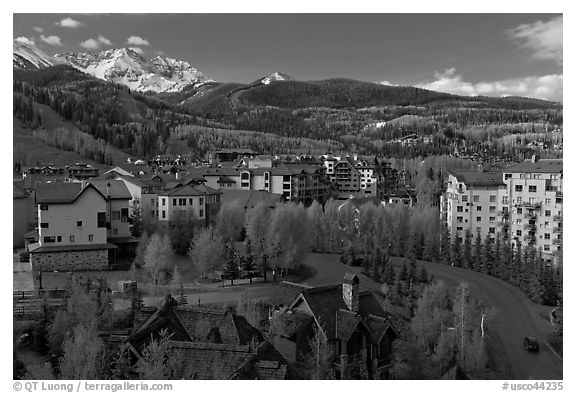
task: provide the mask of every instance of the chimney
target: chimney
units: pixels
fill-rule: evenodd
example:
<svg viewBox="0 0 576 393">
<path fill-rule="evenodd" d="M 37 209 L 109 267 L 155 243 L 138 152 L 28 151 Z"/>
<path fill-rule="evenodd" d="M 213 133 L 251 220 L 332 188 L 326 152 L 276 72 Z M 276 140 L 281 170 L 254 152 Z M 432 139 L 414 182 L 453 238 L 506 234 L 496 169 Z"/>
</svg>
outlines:
<svg viewBox="0 0 576 393">
<path fill-rule="evenodd" d="M 82 179 L 81 182 L 81 188 L 83 191 L 86 186 L 86 183 L 85 179 Z"/>
<path fill-rule="evenodd" d="M 537 162 L 539 157 L 538 156 L 537 154 L 533 154 L 531 157 L 531 162 L 533 163 Z"/>
<path fill-rule="evenodd" d="M 359 310 L 359 280 L 357 276 L 353 273 L 346 273 L 342 285 L 342 293 L 343 299 L 349 310 L 358 314 Z"/>
<path fill-rule="evenodd" d="M 178 171 L 177 170 L 175 174 L 176 180 L 180 180 L 180 172 Z"/>
<path fill-rule="evenodd" d="M 111 185 L 109 181 L 106 185 L 106 199 L 109 199 L 109 193 Z"/>
</svg>

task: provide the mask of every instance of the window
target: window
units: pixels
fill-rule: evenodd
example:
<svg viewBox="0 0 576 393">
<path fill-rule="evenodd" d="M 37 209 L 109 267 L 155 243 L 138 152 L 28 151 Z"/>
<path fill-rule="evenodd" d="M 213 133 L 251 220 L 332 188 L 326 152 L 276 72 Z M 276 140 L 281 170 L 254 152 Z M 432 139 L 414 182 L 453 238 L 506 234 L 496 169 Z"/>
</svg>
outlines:
<svg viewBox="0 0 576 393">
<path fill-rule="evenodd" d="M 551 198 L 545 198 L 545 205 L 550 205 L 551 203 Z"/>
<path fill-rule="evenodd" d="M 516 225 L 519 226 L 523 225 L 522 224 L 522 219 L 517 219 L 516 221 Z"/>
<path fill-rule="evenodd" d="M 40 227 L 43 228 L 48 229 L 49 227 L 49 223 L 45 222 L 44 222 L 40 224 Z"/>
<path fill-rule="evenodd" d="M 463 212 L 463 206 L 457 206 L 457 212 Z"/>
<path fill-rule="evenodd" d="M 551 238 L 550 233 L 546 233 L 545 232 L 544 237 L 545 240 L 549 240 Z"/>
<path fill-rule="evenodd" d="M 504 213 L 508 213 L 509 209 L 508 207 L 503 207 L 502 210 Z"/>
<path fill-rule="evenodd" d="M 489 208 L 489 212 L 492 213 L 494 213 L 496 210 L 496 206 L 490 206 Z"/>
<path fill-rule="evenodd" d="M 56 240 L 55 236 L 45 236 L 44 238 L 44 242 L 47 243 L 54 243 Z"/>
<path fill-rule="evenodd" d="M 516 214 L 517 213 L 518 214 L 522 214 L 522 208 L 517 208 Z"/>
<path fill-rule="evenodd" d="M 40 204 L 40 210 L 48 210 L 48 205 L 46 204 Z"/>
<path fill-rule="evenodd" d="M 467 195 L 463 195 L 462 198 L 462 202 L 468 202 L 468 197 Z"/>
<path fill-rule="evenodd" d="M 460 223 L 464 222 L 463 221 L 463 217 L 459 216 L 457 218 L 457 222 Z"/>
<path fill-rule="evenodd" d="M 550 246 L 546 244 L 544 246 L 544 251 L 550 251 Z"/>
<path fill-rule="evenodd" d="M 199 199 L 199 204 L 202 205 L 204 204 L 204 199 L 205 198 L 201 197 Z"/>
<path fill-rule="evenodd" d="M 93 242 L 94 236 L 93 238 L 93 234 L 89 234 L 88 238 L 89 242 Z"/>
<path fill-rule="evenodd" d="M 83 225 L 83 221 L 77 221 L 77 227 L 82 227 Z"/>
<path fill-rule="evenodd" d="M 189 205 L 192 206 L 193 206 L 193 198 L 189 198 Z"/>
<path fill-rule="evenodd" d="M 162 213 L 162 218 L 166 218 L 166 211 L 163 210 Z"/>
<path fill-rule="evenodd" d="M 75 237 L 74 235 L 70 235 L 69 237 L 69 241 L 70 243 L 74 243 L 75 241 Z"/>
<path fill-rule="evenodd" d="M 129 216 L 129 209 L 127 208 L 122 208 L 121 211 L 121 222 L 128 222 Z"/>
<path fill-rule="evenodd" d="M 290 182 L 291 178 L 290 180 L 290 175 L 284 175 L 283 178 L 283 182 Z"/>
<path fill-rule="evenodd" d="M 112 211 L 111 218 L 113 220 L 120 220 L 120 211 Z"/>
<path fill-rule="evenodd" d="M 106 226 L 106 213 L 104 212 L 98 212 L 97 215 L 97 227 L 100 228 L 105 228 Z"/>
<path fill-rule="evenodd" d="M 504 176 L 504 180 L 507 180 L 512 178 L 512 174 L 510 173 L 505 173 Z"/>
<path fill-rule="evenodd" d="M 477 211 L 481 211 L 482 210 L 482 206 L 477 206 L 476 209 Z"/>
<path fill-rule="evenodd" d="M 457 231 L 462 231 L 463 229 L 463 227 L 457 227 Z"/>
<path fill-rule="evenodd" d="M 113 229 L 113 234 L 116 235 L 118 234 L 118 229 L 116 228 Z"/>
<path fill-rule="evenodd" d="M 173 206 L 176 206 L 177 202 L 176 198 L 171 199 L 173 200 Z"/>
<path fill-rule="evenodd" d="M 523 188 L 523 186 L 521 185 L 515 185 L 515 191 L 517 192 L 521 192 Z"/>
<path fill-rule="evenodd" d="M 199 210 L 199 216 L 202 217 L 204 216 L 204 210 Z"/>
<path fill-rule="evenodd" d="M 165 206 L 166 204 L 166 198 L 162 198 L 162 206 Z"/>
<path fill-rule="evenodd" d="M 495 234 L 495 227 L 489 227 L 489 233 L 491 234 Z"/>
<path fill-rule="evenodd" d="M 241 180 L 249 180 L 249 174 L 245 172 L 241 174 Z"/>
<path fill-rule="evenodd" d="M 529 185 L 529 192 L 533 193 L 537 192 L 537 186 L 535 185 Z"/>
<path fill-rule="evenodd" d="M 62 242 L 62 236 L 57 236 L 57 242 Z"/>
<path fill-rule="evenodd" d="M 547 217 L 551 216 L 551 211 L 549 210 L 545 210 L 545 216 Z"/>
<path fill-rule="evenodd" d="M 178 203 L 179 206 L 186 206 L 186 199 L 184 198 L 179 198 Z"/>
<path fill-rule="evenodd" d="M 522 174 L 524 173 L 520 174 L 519 178 L 520 176 L 520 179 L 522 179 L 526 178 L 526 174 Z"/>
<path fill-rule="evenodd" d="M 249 183 L 245 182 L 242 182 L 241 185 L 242 188 L 247 188 L 249 187 Z"/>
<path fill-rule="evenodd" d="M 517 236 L 522 236 L 522 231 L 521 230 L 517 230 L 516 233 Z"/>
<path fill-rule="evenodd" d="M 556 204 L 562 204 L 562 198 L 556 198 Z"/>
<path fill-rule="evenodd" d="M 523 198 L 521 197 L 517 197 L 517 204 L 521 204 L 523 202 Z"/>
<path fill-rule="evenodd" d="M 549 229 L 550 227 L 550 222 L 545 222 L 544 224 L 544 228 Z"/>
<path fill-rule="evenodd" d="M 489 198 L 489 201 L 492 203 L 496 202 L 496 197 L 495 195 L 491 195 Z"/>
<path fill-rule="evenodd" d="M 482 220 L 482 217 L 476 217 L 476 221 L 479 222 L 483 221 Z"/>
<path fill-rule="evenodd" d="M 502 202 L 503 204 L 507 204 L 509 203 L 508 200 L 508 196 L 503 196 L 502 198 Z"/>
<path fill-rule="evenodd" d="M 473 198 L 473 202 L 479 202 L 479 195 L 474 195 Z"/>
<path fill-rule="evenodd" d="M 489 222 L 491 223 L 495 223 L 496 219 L 495 217 L 489 217 Z"/>
</svg>

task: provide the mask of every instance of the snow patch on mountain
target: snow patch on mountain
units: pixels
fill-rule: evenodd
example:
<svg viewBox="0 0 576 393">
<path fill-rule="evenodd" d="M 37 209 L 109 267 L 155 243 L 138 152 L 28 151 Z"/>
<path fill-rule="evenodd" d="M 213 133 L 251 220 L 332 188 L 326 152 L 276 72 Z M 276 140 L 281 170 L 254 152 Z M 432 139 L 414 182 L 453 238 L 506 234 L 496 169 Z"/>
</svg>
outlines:
<svg viewBox="0 0 576 393">
<path fill-rule="evenodd" d="M 34 45 L 27 44 L 17 40 L 14 40 L 13 45 L 13 67 L 23 69 L 37 69 L 44 68 L 63 63 L 62 61 L 48 55 L 34 46 Z"/>
<path fill-rule="evenodd" d="M 268 76 L 260 79 L 260 82 L 265 85 L 267 85 L 271 83 L 271 82 L 280 81 L 292 81 L 295 79 L 290 76 L 286 74 L 276 72 Z"/>
</svg>

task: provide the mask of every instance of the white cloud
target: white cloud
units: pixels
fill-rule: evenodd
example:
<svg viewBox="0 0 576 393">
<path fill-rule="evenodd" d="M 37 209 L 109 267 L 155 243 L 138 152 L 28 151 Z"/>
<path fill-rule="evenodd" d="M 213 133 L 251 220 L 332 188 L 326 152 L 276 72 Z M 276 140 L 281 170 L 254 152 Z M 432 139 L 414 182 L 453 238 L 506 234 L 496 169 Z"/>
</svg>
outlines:
<svg viewBox="0 0 576 393">
<path fill-rule="evenodd" d="M 435 79 L 434 81 L 417 84 L 416 87 L 442 92 L 466 96 L 475 96 L 479 95 L 492 96 L 521 96 L 563 102 L 563 75 L 558 75 L 532 76 L 521 78 L 497 81 L 485 81 L 477 83 L 468 82 L 464 80 L 461 75 L 456 74 L 455 68 L 451 68 L 442 73 L 435 73 Z"/>
<path fill-rule="evenodd" d="M 137 47 L 132 47 L 128 48 L 130 49 L 137 53 L 141 55 L 143 54 L 143 50 L 141 48 Z"/>
<path fill-rule="evenodd" d="M 398 84 L 394 84 L 386 80 L 384 81 L 379 82 L 379 84 L 387 86 L 398 86 Z"/>
<path fill-rule="evenodd" d="M 41 40 L 46 43 L 50 45 L 57 46 L 61 46 L 63 45 L 61 41 L 60 37 L 54 35 L 50 36 L 44 36 L 43 33 L 40 37 Z"/>
<path fill-rule="evenodd" d="M 552 60 L 561 65 L 563 62 L 563 17 L 559 16 L 545 22 L 539 20 L 531 24 L 523 24 L 508 30 L 506 32 L 512 40 L 518 42 L 522 48 L 527 49 L 532 57 L 539 60 Z"/>
<path fill-rule="evenodd" d="M 55 23 L 55 25 L 62 27 L 72 28 L 76 28 L 81 26 L 84 24 L 80 22 L 69 17 L 65 18 L 60 21 Z"/>
<path fill-rule="evenodd" d="M 150 45 L 148 41 L 147 40 L 142 38 L 139 36 L 131 36 L 127 39 L 126 44 L 131 45 L 142 46 L 146 46 Z"/>
<path fill-rule="evenodd" d="M 33 31 L 34 30 L 37 32 L 41 33 L 43 32 L 43 28 L 38 26 L 34 26 L 36 27 L 33 27 Z"/>
<path fill-rule="evenodd" d="M 91 38 L 87 40 L 80 43 L 79 46 L 86 49 L 91 50 L 98 49 L 101 45 L 105 45 L 112 46 L 112 42 L 105 37 L 101 35 L 100 35 L 95 39 Z"/>
<path fill-rule="evenodd" d="M 35 46 L 35 42 L 32 40 L 26 37 L 22 36 L 15 38 L 15 41 L 26 45 Z"/>
</svg>

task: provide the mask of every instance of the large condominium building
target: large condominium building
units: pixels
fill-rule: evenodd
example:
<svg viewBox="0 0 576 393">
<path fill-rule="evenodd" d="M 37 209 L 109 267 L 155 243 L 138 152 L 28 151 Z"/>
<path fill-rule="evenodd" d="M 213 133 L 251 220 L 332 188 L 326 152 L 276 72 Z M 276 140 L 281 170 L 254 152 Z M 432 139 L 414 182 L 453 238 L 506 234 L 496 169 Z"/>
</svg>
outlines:
<svg viewBox="0 0 576 393">
<path fill-rule="evenodd" d="M 507 193 L 510 215 L 510 237 L 524 246 L 532 245 L 541 250 L 545 259 L 553 259 L 562 248 L 563 220 L 563 160 L 538 160 L 534 156 L 531 160 L 527 160 L 504 170 L 503 174 L 504 180 L 507 185 Z"/>
<path fill-rule="evenodd" d="M 352 196 L 376 196 L 378 179 L 374 164 L 365 159 L 361 159 L 357 156 L 335 157 L 331 155 L 327 155 L 323 157 L 323 164 L 326 169 L 326 174 L 329 180 L 337 185 L 339 193 L 339 199 L 347 199 Z"/>
<path fill-rule="evenodd" d="M 449 172 L 447 190 L 441 198 L 441 216 L 448 226 L 452 239 L 462 240 L 467 229 L 474 235 L 479 234 L 484 238 L 488 233 L 491 237 L 500 232 L 515 243 L 519 243 L 522 247 L 533 246 L 542 251 L 544 259 L 558 261 L 556 257 L 562 248 L 563 218 L 563 160 L 540 160 L 533 158 L 507 168 L 500 172 L 489 172 L 469 170 L 457 170 Z"/>
<path fill-rule="evenodd" d="M 468 230 L 474 236 L 481 236 L 483 240 L 487 235 L 495 238 L 497 233 L 506 230 L 502 214 L 508 207 L 503 205 L 503 195 L 506 189 L 501 172 L 485 172 L 481 167 L 477 170 L 454 170 L 449 172 L 446 192 L 441 197 L 441 213 L 448 226 L 451 239 L 462 242 Z"/>
</svg>

